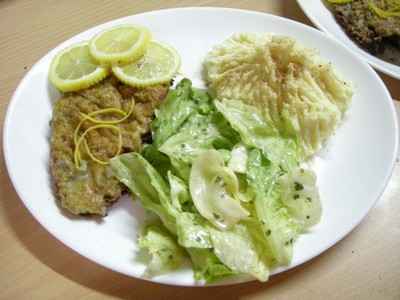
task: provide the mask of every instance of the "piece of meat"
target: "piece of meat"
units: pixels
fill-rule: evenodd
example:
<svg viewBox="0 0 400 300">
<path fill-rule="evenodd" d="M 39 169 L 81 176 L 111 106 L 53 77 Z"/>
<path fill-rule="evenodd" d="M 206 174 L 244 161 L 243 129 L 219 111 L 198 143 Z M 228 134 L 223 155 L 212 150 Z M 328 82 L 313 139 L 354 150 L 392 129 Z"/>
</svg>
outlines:
<svg viewBox="0 0 400 300">
<path fill-rule="evenodd" d="M 356 0 L 345 4 L 332 4 L 330 6 L 337 21 L 344 29 L 351 38 L 363 48 L 371 53 L 391 62 L 400 65 L 400 47 L 398 46 L 400 43 L 400 18 L 396 17 L 382 18 L 376 15 L 369 7 L 371 1 L 379 7 L 382 5 L 382 1 L 378 0 Z"/>
<path fill-rule="evenodd" d="M 341 25 L 353 39 L 363 47 L 366 48 L 371 49 L 376 43 L 381 41 L 381 37 L 379 37 L 373 29 L 368 26 L 369 20 L 372 16 L 372 12 L 369 11 L 367 4 L 362 1 L 356 1 L 351 3 L 343 4 L 336 4 L 332 5 L 333 11 L 335 16 L 337 20 Z"/>
<path fill-rule="evenodd" d="M 133 100 L 135 104 L 134 110 L 128 119 L 118 125 L 122 133 L 122 152 L 140 151 L 142 146 L 141 137 L 146 135 L 149 131 L 149 125 L 153 117 L 155 109 L 165 97 L 169 90 L 169 85 L 158 85 L 146 88 L 133 88 L 119 83 L 115 78 L 111 77 L 92 87 L 84 90 L 63 95 L 54 105 L 51 127 L 52 131 L 50 142 L 51 149 L 50 166 L 57 197 L 62 206 L 74 214 L 92 214 L 105 215 L 109 205 L 117 200 L 121 195 L 123 188 L 113 176 L 109 166 L 99 164 L 91 160 L 85 152 L 81 150 L 82 162 L 80 169 L 75 168 L 73 156 L 75 147 L 74 140 L 74 132 L 81 119 L 80 112 L 88 113 L 105 108 L 118 108 L 128 112 Z M 112 130 L 103 128 L 90 131 L 87 136 L 87 140 L 93 155 L 102 160 L 106 160 L 114 155 L 118 149 L 118 133 Z M 94 124 L 86 120 L 82 126 L 81 133 Z M 112 117 L 121 118 L 120 116 L 110 114 L 103 118 L 108 120 Z"/>
</svg>

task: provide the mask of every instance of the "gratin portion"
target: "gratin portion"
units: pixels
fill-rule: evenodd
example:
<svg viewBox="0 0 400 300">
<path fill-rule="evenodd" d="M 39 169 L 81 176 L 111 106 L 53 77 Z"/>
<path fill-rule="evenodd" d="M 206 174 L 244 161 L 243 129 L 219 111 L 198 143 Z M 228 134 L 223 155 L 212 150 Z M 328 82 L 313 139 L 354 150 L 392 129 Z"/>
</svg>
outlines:
<svg viewBox="0 0 400 300">
<path fill-rule="evenodd" d="M 290 37 L 267 34 L 241 33 L 235 35 L 216 46 L 208 54 L 204 63 L 204 71 L 205 79 L 211 91 L 218 99 L 231 100 L 238 100 L 251 105 L 258 109 L 271 126 L 275 127 L 283 134 L 297 136 L 306 157 L 310 156 L 320 149 L 325 142 L 335 131 L 350 103 L 353 93 L 351 84 L 343 80 L 335 71 L 330 63 L 320 58 L 317 51 L 303 46 Z"/>
</svg>

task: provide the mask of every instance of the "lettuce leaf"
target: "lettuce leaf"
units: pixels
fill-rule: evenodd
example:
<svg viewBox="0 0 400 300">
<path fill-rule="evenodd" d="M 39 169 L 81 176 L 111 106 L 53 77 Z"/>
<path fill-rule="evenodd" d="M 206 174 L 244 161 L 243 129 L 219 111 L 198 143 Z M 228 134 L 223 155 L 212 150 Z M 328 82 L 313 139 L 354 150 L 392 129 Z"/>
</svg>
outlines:
<svg viewBox="0 0 400 300">
<path fill-rule="evenodd" d="M 248 178 L 249 184 L 255 192 L 255 198 L 254 205 L 257 218 L 261 224 L 264 232 L 264 237 L 266 240 L 277 264 L 287 265 L 291 262 L 293 248 L 293 244 L 298 235 L 301 230 L 301 226 L 296 221 L 289 213 L 287 209 L 283 204 L 281 200 L 282 191 L 280 187 L 277 183 L 281 171 L 268 160 L 263 155 L 259 149 L 254 149 L 249 153 L 248 166 Z"/>
<path fill-rule="evenodd" d="M 206 116 L 199 114 L 193 114 L 191 117 L 178 132 L 167 140 L 159 149 L 163 153 L 167 155 L 171 158 L 178 159 L 186 163 L 191 163 L 193 160 L 198 155 L 204 150 L 213 148 L 213 141 L 220 136 L 218 131 L 212 123 L 210 116 Z"/>
<path fill-rule="evenodd" d="M 195 88 L 192 87 L 192 90 L 191 97 L 194 102 L 199 113 L 203 114 L 207 114 L 211 113 L 214 109 L 214 108 L 211 102 L 211 99 L 206 90 Z"/>
<path fill-rule="evenodd" d="M 181 246 L 188 248 L 212 248 L 210 237 L 210 233 L 206 224 L 206 220 L 199 215 L 194 213 L 187 213 L 185 212 L 178 215 L 177 218 L 177 229 L 178 241 Z"/>
<path fill-rule="evenodd" d="M 144 146 L 143 154 L 129 153 L 111 159 L 111 167 L 116 177 L 138 196 L 144 207 L 158 215 L 165 227 L 150 227 L 140 239 L 139 244 L 150 252 L 152 257 L 147 274 L 158 274 L 177 267 L 185 250 L 190 255 L 196 279 L 210 282 L 235 274 L 249 274 L 262 281 L 267 281 L 271 267 L 289 264 L 292 258 L 293 244 L 298 235 L 320 220 L 321 210 L 315 175 L 312 171 L 300 166 L 305 157 L 299 136 L 290 131 L 291 124 L 280 124 L 283 128 L 276 128 L 271 120 L 265 119 L 257 109 L 242 102 L 232 100 L 212 101 L 206 91 L 192 88 L 190 80 L 183 80 L 170 94 L 157 113 L 152 125 L 154 144 Z"/>
<path fill-rule="evenodd" d="M 158 150 L 154 145 L 145 145 L 144 149 L 142 150 L 141 154 L 153 167 L 157 169 L 157 170 L 164 179 L 167 179 L 167 175 L 168 171 L 172 168 L 171 162 L 168 156 L 159 151 Z"/>
<path fill-rule="evenodd" d="M 188 189 L 185 183 L 180 179 L 169 172 L 168 175 L 170 186 L 170 192 L 172 204 L 179 212 L 175 215 L 176 219 L 177 235 L 179 244 L 184 247 L 207 248 L 211 248 L 211 244 L 208 230 L 206 227 L 206 220 L 199 215 L 195 210 L 193 203 L 190 197 Z"/>
<path fill-rule="evenodd" d="M 230 227 L 248 216 L 248 212 L 240 205 L 239 190 L 239 184 L 236 176 L 230 168 L 225 167 L 223 157 L 215 150 L 208 150 L 199 155 L 193 164 L 190 175 L 189 188 L 194 204 L 201 215 L 220 229 L 225 229 Z"/>
<path fill-rule="evenodd" d="M 283 193 L 282 196 L 282 201 L 292 216 L 301 224 L 304 230 L 320 222 L 322 211 L 318 190 L 316 184 L 316 177 L 313 171 L 304 167 L 298 167 L 280 177 L 279 182 L 281 184 Z"/>
<path fill-rule="evenodd" d="M 182 180 L 174 175 L 169 170 L 167 175 L 168 179 L 170 188 L 170 195 L 172 204 L 178 211 L 182 211 L 184 206 L 188 204 L 187 203 L 191 202 L 190 196 L 186 185 Z"/>
<path fill-rule="evenodd" d="M 178 159 L 186 163 L 191 163 L 195 157 L 197 157 L 203 150 L 218 148 L 216 149 L 223 148 L 222 145 L 228 148 L 233 146 L 232 142 L 221 134 L 217 126 L 213 121 L 213 116 L 208 115 L 206 116 L 198 113 L 192 115 L 179 130 L 176 134 L 169 138 L 159 149 L 162 152 L 171 158 Z M 215 144 L 220 145 L 219 147 L 215 147 Z"/>
<path fill-rule="evenodd" d="M 228 166 L 232 171 L 239 173 L 246 173 L 247 159 L 247 151 L 246 147 L 242 144 L 238 144 L 232 149 L 231 153 L 231 157 L 229 161 Z"/>
<path fill-rule="evenodd" d="M 220 261 L 214 253 L 212 249 L 188 248 L 187 250 L 191 258 L 193 266 L 194 272 L 194 276 L 196 280 L 204 280 L 208 283 L 211 283 L 226 277 L 236 274 Z"/>
<path fill-rule="evenodd" d="M 170 90 L 166 98 L 161 105 L 159 110 L 157 111 L 155 120 L 150 124 L 153 132 L 153 144 L 157 148 L 163 144 L 170 136 L 174 134 L 185 121 L 195 110 L 195 103 L 190 99 L 192 82 L 187 79 L 183 79 L 173 90 Z"/>
<path fill-rule="evenodd" d="M 184 250 L 176 243 L 174 239 L 162 226 L 154 225 L 150 225 L 144 230 L 144 234 L 138 239 L 139 248 L 147 251 L 150 255 L 150 260 L 148 264 L 144 275 L 149 277 L 169 272 L 180 267 L 185 256 Z"/>
<path fill-rule="evenodd" d="M 216 100 L 215 105 L 217 109 L 228 121 L 234 130 L 236 130 L 239 134 L 243 143 L 249 147 L 255 147 L 263 151 L 264 155 L 273 162 L 281 166 L 283 169 L 288 170 L 296 165 L 300 156 L 299 149 L 294 139 L 288 137 L 284 137 L 280 135 L 278 130 L 265 120 L 255 107 L 243 103 L 243 102 L 231 100 L 226 100 L 220 101 Z"/>
<path fill-rule="evenodd" d="M 189 177 L 190 167 L 196 157 L 206 150 L 218 148 L 221 151 L 227 150 L 224 148 L 232 148 L 235 141 L 231 141 L 220 132 L 217 124 L 213 122 L 214 118 L 212 115 L 203 115 L 199 113 L 194 113 L 175 134 L 168 139 L 158 150 L 168 156 L 175 171 L 179 177 L 187 181 Z"/>
<path fill-rule="evenodd" d="M 239 273 L 249 274 L 261 281 L 266 281 L 269 276 L 269 271 L 268 262 L 263 257 L 263 253 L 258 251 L 257 247 L 255 244 L 248 227 L 241 224 L 237 224 L 230 229 L 225 231 L 210 228 L 210 235 L 215 255 L 227 266 L 234 272 Z"/>
<path fill-rule="evenodd" d="M 163 224 L 172 234 L 177 236 L 178 243 L 189 251 L 193 261 L 196 278 L 203 278 L 207 281 L 213 281 L 233 273 L 220 262 L 218 258 L 208 251 L 199 251 L 212 247 L 210 238 L 209 229 L 204 218 L 197 213 L 184 211 L 188 204 L 191 200 L 188 196 L 188 190 L 186 184 L 181 180 L 169 172 L 167 176 L 169 180 L 169 186 L 151 164 L 146 161 L 139 153 L 127 153 L 111 159 L 111 167 L 116 177 L 123 183 L 134 193 L 139 196 L 143 206 L 147 209 L 157 214 L 160 218 Z M 162 253 L 158 253 L 157 251 L 168 244 L 171 249 L 178 248 L 172 245 L 172 236 L 167 236 L 170 238 L 162 238 L 165 234 L 158 229 L 150 231 L 150 237 L 147 233 L 139 244 L 143 247 L 148 248 L 153 257 L 149 267 L 149 274 L 157 274 L 169 269 L 173 265 L 168 265 L 168 258 L 172 251 L 168 250 L 166 256 Z M 181 253 L 177 250 L 178 258 Z M 174 260 L 170 262 L 175 266 Z M 159 246 L 156 241 L 160 242 Z"/>
<path fill-rule="evenodd" d="M 176 227 L 174 215 L 176 214 L 176 210 L 171 204 L 169 200 L 169 188 L 167 184 L 161 176 L 150 163 L 145 160 L 139 153 L 128 153 L 113 158 L 110 163 L 114 175 L 135 194 L 139 197 L 141 202 L 144 207 L 158 215 L 167 229 L 175 234 L 176 230 Z"/>
</svg>

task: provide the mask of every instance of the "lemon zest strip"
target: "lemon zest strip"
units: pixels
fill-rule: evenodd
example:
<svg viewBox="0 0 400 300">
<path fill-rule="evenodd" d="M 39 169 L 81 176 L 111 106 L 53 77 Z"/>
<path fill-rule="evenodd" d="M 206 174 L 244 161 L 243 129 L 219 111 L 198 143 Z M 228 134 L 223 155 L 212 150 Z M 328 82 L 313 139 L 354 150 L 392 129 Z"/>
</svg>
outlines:
<svg viewBox="0 0 400 300">
<path fill-rule="evenodd" d="M 116 108 L 108 108 L 102 109 L 92 112 L 88 114 L 80 113 L 83 117 L 78 124 L 74 131 L 74 137 L 75 151 L 78 147 L 79 131 L 82 126 L 84 122 L 88 120 L 96 124 L 116 124 L 120 123 L 124 121 L 133 113 L 134 107 L 134 101 L 132 100 L 128 113 L 120 109 Z M 106 114 L 107 113 L 116 113 L 124 116 L 120 119 L 116 120 L 99 120 L 92 117 L 102 114 Z M 74 151 L 74 157 L 75 165 L 78 169 L 80 163 L 81 159 L 80 151 L 78 149 L 77 155 Z M 89 149 L 88 154 L 94 161 L 98 162 L 101 160 L 96 159 Z M 89 147 L 85 147 L 87 151 Z"/>
<path fill-rule="evenodd" d="M 400 15 L 399 7 L 398 6 L 399 5 L 396 1 L 395 3 L 396 7 L 392 8 L 393 9 L 386 10 L 382 9 L 377 6 L 371 1 L 368 4 L 369 7 L 372 12 L 373 12 L 378 16 L 382 18 L 397 17 L 399 17 Z"/>
<path fill-rule="evenodd" d="M 92 117 L 100 114 L 111 113 L 116 113 L 121 115 L 125 117 L 128 114 L 124 111 L 116 108 L 105 108 L 107 109 L 102 109 L 86 114 L 80 113 L 80 114 L 85 116 L 86 117 L 82 118 L 75 129 L 74 134 L 74 141 L 75 145 L 77 144 L 79 132 L 80 129 L 83 124 L 87 119 L 87 117 Z"/>
<path fill-rule="evenodd" d="M 118 144 L 118 148 L 117 153 L 113 155 L 116 156 L 120 154 L 122 149 L 122 136 L 121 129 L 117 126 L 109 124 L 98 124 L 93 126 L 92 126 L 85 130 L 83 134 L 79 137 L 78 141 L 75 146 L 74 157 L 74 161 L 76 168 L 80 168 L 80 162 L 81 158 L 80 154 L 80 150 L 79 150 L 82 142 L 84 141 L 85 142 L 85 146 L 87 153 L 92 160 L 101 164 L 106 165 L 110 162 L 107 161 L 103 161 L 95 157 L 91 151 L 89 147 L 85 138 L 88 133 L 93 130 L 101 128 L 106 128 L 114 130 L 118 132 L 119 140 Z"/>
<path fill-rule="evenodd" d="M 134 102 L 132 99 L 131 104 L 128 113 L 119 109 L 112 109 L 113 111 L 104 111 L 108 109 L 96 111 L 90 114 L 80 113 L 80 115 L 84 117 L 84 120 L 88 120 L 96 124 L 118 124 L 126 120 L 133 112 L 134 106 Z M 94 118 L 93 117 L 93 116 L 105 113 L 109 113 L 107 112 L 113 112 L 118 113 L 125 116 L 123 118 L 115 120 L 101 120 Z"/>
</svg>

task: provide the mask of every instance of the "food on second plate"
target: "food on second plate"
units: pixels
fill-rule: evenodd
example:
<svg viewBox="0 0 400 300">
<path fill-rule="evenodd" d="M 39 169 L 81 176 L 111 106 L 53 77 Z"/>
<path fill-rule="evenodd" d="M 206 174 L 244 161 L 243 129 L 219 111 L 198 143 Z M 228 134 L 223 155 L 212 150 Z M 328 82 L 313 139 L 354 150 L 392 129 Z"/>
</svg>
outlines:
<svg viewBox="0 0 400 300">
<path fill-rule="evenodd" d="M 255 107 L 272 126 L 283 135 L 296 137 L 301 146 L 300 150 L 305 157 L 312 155 L 321 148 L 326 141 L 335 131 L 349 105 L 352 95 L 352 86 L 337 74 L 331 64 L 321 58 L 315 50 L 305 47 L 292 38 L 267 34 L 236 34 L 213 49 L 207 56 L 205 60 L 205 79 L 211 91 L 217 98 L 232 101 L 240 101 L 247 105 Z"/>
<path fill-rule="evenodd" d="M 112 173 L 107 161 L 116 154 L 142 150 L 142 137 L 146 135 L 155 110 L 166 96 L 169 88 L 168 84 L 142 88 L 131 87 L 121 83 L 116 78 L 111 77 L 87 89 L 75 92 L 67 93 L 55 102 L 51 124 L 51 137 L 50 142 L 51 154 L 50 165 L 57 197 L 60 201 L 62 206 L 74 214 L 92 214 L 105 215 L 107 207 L 119 198 L 123 189 Z"/>
<path fill-rule="evenodd" d="M 400 66 L 400 0 L 327 0 L 328 5 L 332 8 L 333 13 L 336 19 L 349 35 L 353 39 L 362 47 L 374 55 L 389 62 Z"/>
</svg>

